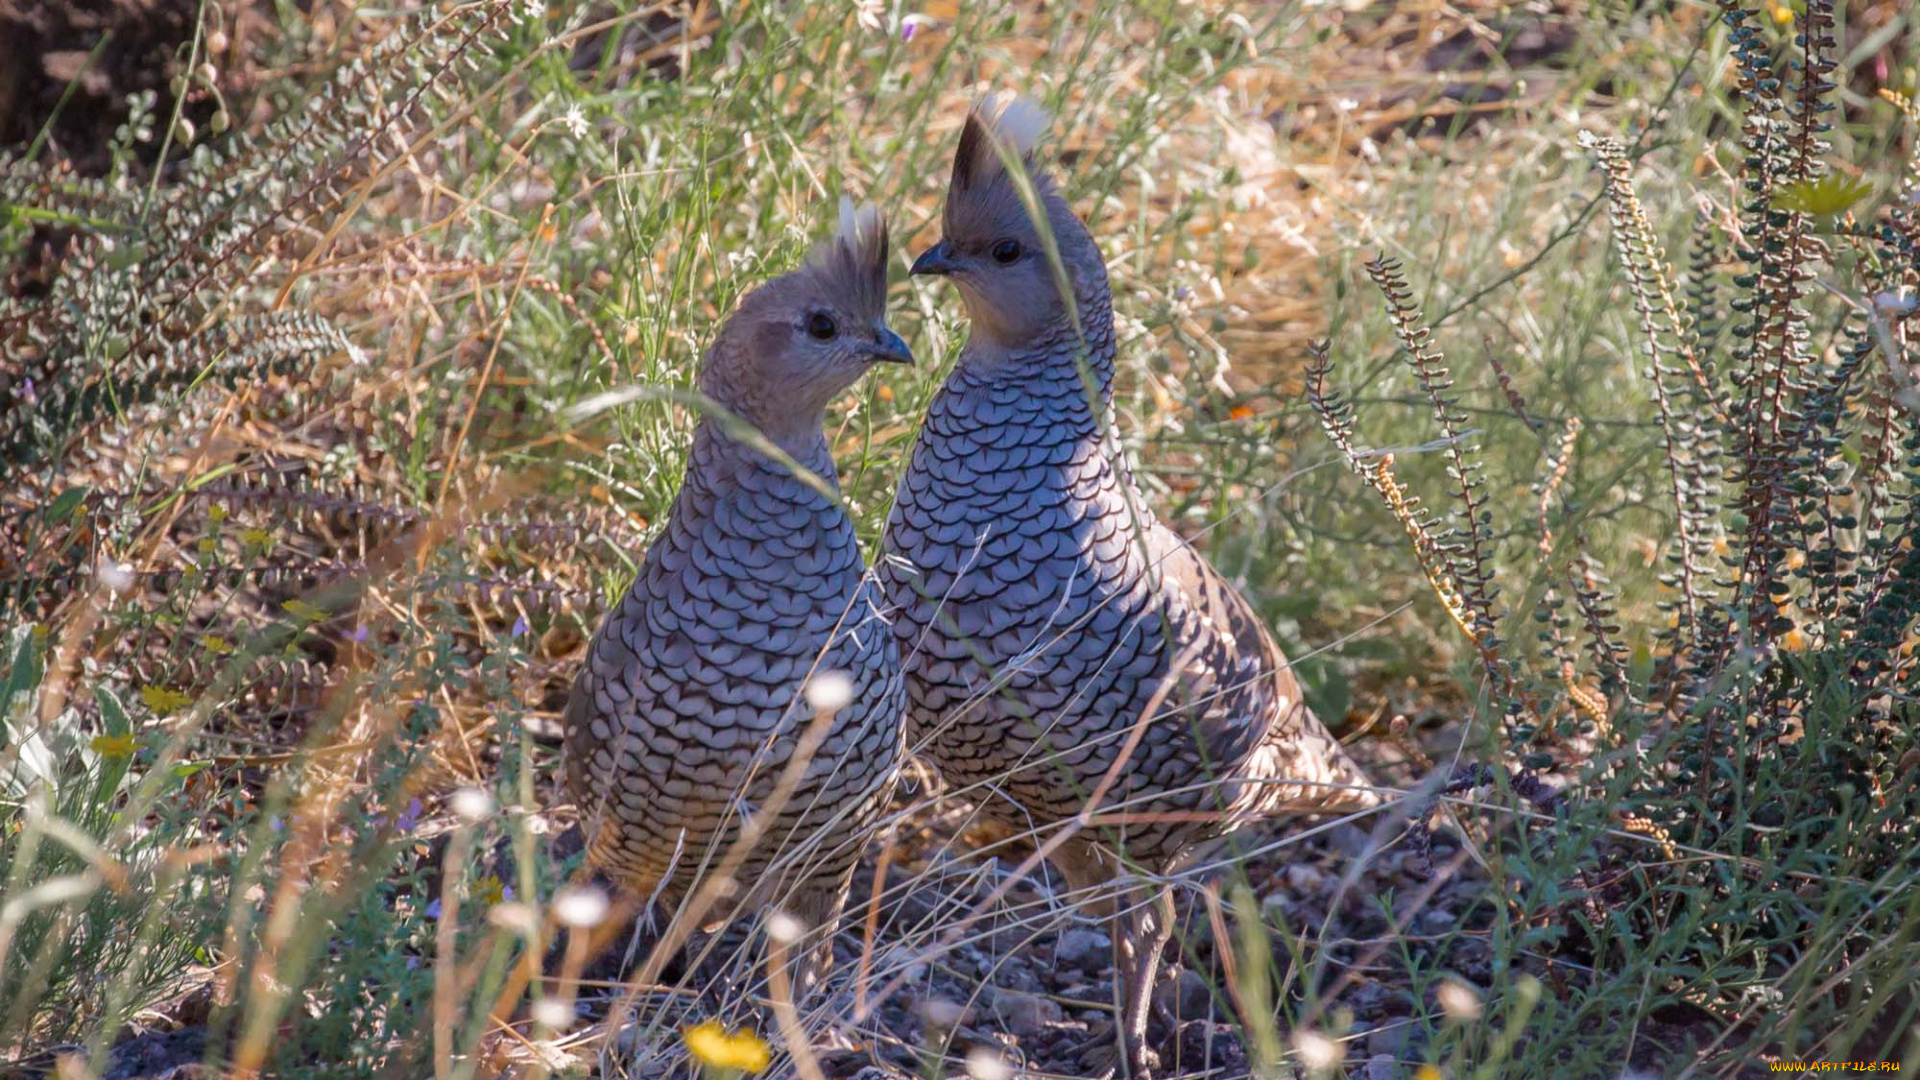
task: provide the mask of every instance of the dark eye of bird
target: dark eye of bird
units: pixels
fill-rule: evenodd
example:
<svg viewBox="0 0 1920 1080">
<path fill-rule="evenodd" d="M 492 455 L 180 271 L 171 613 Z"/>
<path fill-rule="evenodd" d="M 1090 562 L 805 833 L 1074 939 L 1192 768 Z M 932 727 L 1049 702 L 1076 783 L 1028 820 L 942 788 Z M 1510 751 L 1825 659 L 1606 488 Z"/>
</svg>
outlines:
<svg viewBox="0 0 1920 1080">
<path fill-rule="evenodd" d="M 996 243 L 991 250 L 991 254 L 994 260 L 1003 265 L 1012 263 L 1018 259 L 1021 253 L 1021 246 L 1016 240 L 1006 239 Z"/>
<path fill-rule="evenodd" d="M 806 326 L 808 333 L 814 338 L 820 340 L 829 340 L 836 336 L 837 330 L 836 324 L 832 316 L 822 311 L 816 311 L 809 316 Z"/>
</svg>

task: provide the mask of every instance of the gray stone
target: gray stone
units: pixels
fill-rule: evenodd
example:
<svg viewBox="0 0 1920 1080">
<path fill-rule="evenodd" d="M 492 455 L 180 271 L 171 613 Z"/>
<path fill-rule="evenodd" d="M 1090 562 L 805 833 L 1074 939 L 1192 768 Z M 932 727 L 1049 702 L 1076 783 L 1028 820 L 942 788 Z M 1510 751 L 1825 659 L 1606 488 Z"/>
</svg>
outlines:
<svg viewBox="0 0 1920 1080">
<path fill-rule="evenodd" d="M 1208 1018 L 1213 1002 L 1212 990 L 1205 976 L 1193 969 L 1182 969 L 1171 978 L 1164 979 L 1155 987 L 1154 998 L 1159 1007 L 1183 1021 Z"/>
<path fill-rule="evenodd" d="M 1398 1059 L 1388 1054 L 1378 1054 L 1369 1058 L 1364 1067 L 1362 1075 L 1365 1080 L 1399 1080 L 1404 1071 Z"/>
<path fill-rule="evenodd" d="M 1397 1057 L 1406 1052 L 1410 1046 L 1414 1024 L 1404 1021 L 1391 1021 L 1368 1033 L 1366 1041 L 1367 1051 L 1371 1059 L 1382 1056 Z"/>
<path fill-rule="evenodd" d="M 1058 935 L 1055 948 L 1055 961 L 1061 969 L 1075 969 L 1090 973 L 1103 969 L 1111 960 L 1111 943 L 1107 935 L 1091 928 L 1070 927 Z"/>
<path fill-rule="evenodd" d="M 1048 998 L 1022 991 L 995 989 L 985 1006 L 1007 1033 L 1024 1038 L 1038 1035 L 1052 1025 L 1062 1021 L 1063 1013 L 1059 1005 Z"/>
</svg>

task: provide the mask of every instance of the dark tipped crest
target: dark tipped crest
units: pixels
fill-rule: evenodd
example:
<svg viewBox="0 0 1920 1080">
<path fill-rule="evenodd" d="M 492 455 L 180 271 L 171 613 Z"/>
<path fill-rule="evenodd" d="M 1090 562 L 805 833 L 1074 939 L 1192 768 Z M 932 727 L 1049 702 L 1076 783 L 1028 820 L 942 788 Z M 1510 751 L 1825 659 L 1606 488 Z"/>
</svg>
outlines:
<svg viewBox="0 0 1920 1080">
<path fill-rule="evenodd" d="M 884 313 L 889 245 L 888 227 L 885 218 L 876 206 L 866 202 L 856 207 L 850 198 L 843 196 L 840 202 L 838 226 L 833 236 L 816 246 L 808 257 L 808 268 L 836 303 L 848 311 L 877 319 Z"/>
<path fill-rule="evenodd" d="M 1033 175 L 1034 149 L 1049 125 L 1049 117 L 1043 108 L 1031 100 L 1009 96 L 989 96 L 975 105 L 968 115 L 954 163 L 952 186 L 957 190 L 970 189 L 990 184 L 1004 175 L 1006 162 L 1009 157 L 1026 165 Z"/>
<path fill-rule="evenodd" d="M 1007 95 L 989 97 L 976 104 L 967 117 L 955 158 L 943 222 L 948 237 L 964 234 L 968 222 L 989 221 L 1022 205 L 1020 192 L 1006 170 L 1009 159 L 1020 163 L 1030 183 L 1043 198 L 1053 194 L 1052 184 L 1039 164 L 1034 150 L 1051 121 L 1043 108 L 1030 100 Z"/>
</svg>

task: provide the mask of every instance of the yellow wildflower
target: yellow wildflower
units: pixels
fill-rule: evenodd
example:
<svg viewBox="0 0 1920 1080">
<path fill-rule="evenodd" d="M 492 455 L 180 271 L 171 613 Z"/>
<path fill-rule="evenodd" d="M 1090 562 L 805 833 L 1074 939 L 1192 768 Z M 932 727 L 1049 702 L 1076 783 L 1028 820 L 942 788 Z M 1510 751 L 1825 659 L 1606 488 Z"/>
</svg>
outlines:
<svg viewBox="0 0 1920 1080">
<path fill-rule="evenodd" d="M 174 689 L 155 685 L 149 685 L 142 688 L 140 692 L 141 700 L 158 716 L 165 717 L 192 703 L 193 699 L 190 695 Z"/>
<path fill-rule="evenodd" d="M 1801 180 L 1786 185 L 1774 194 L 1771 201 L 1773 208 L 1815 215 L 1834 215 L 1845 211 L 1872 192 L 1873 186 L 1868 180 L 1845 177 L 1836 172 L 1815 179 Z"/>
<path fill-rule="evenodd" d="M 281 607 L 283 611 L 305 622 L 321 622 L 327 617 L 325 611 L 306 601 L 298 599 L 291 599 L 282 603 Z"/>
<path fill-rule="evenodd" d="M 1786 4 L 1771 5 L 1770 14 L 1775 23 L 1785 26 L 1793 24 L 1796 16 L 1792 8 Z"/>
<path fill-rule="evenodd" d="M 228 639 L 223 636 L 215 634 L 209 634 L 202 637 L 201 646 L 208 651 L 217 655 L 226 655 L 234 652 L 234 646 Z"/>
<path fill-rule="evenodd" d="M 1415 1080 L 1443 1080 L 1443 1075 L 1440 1069 L 1431 1063 L 1421 1065 L 1415 1072 Z"/>
<path fill-rule="evenodd" d="M 241 531 L 241 537 L 244 543 L 253 547 L 264 548 L 270 545 L 272 539 L 271 535 L 267 530 L 259 528 L 249 528 Z"/>
<path fill-rule="evenodd" d="M 498 875 L 488 875 L 480 880 L 476 885 L 476 897 L 482 903 L 490 907 L 502 903 L 505 898 L 505 887 Z"/>
<path fill-rule="evenodd" d="M 229 513 L 227 507 L 221 504 L 215 503 L 208 506 L 208 516 L 211 521 L 215 523 L 220 523 L 228 519 Z"/>
<path fill-rule="evenodd" d="M 130 733 L 120 735 L 97 735 L 91 742 L 92 749 L 103 757 L 111 759 L 129 758 L 138 750 L 138 740 Z"/>
<path fill-rule="evenodd" d="M 727 1033 L 718 1021 L 707 1021 L 683 1030 L 683 1037 L 691 1054 L 701 1063 L 715 1069 L 752 1073 L 765 1069 L 771 1061 L 769 1045 L 751 1030 L 741 1028 Z"/>
</svg>

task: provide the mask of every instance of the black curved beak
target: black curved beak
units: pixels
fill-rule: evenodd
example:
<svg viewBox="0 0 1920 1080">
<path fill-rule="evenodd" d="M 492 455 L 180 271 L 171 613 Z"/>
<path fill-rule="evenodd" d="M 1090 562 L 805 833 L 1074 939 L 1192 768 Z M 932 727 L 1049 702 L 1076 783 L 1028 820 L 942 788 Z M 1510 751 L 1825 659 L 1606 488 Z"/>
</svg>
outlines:
<svg viewBox="0 0 1920 1080">
<path fill-rule="evenodd" d="M 876 361 L 892 363 L 912 364 L 912 357 L 908 345 L 899 335 L 888 328 L 882 327 L 877 331 L 875 341 L 868 345 L 863 345 L 863 349 Z"/>
<path fill-rule="evenodd" d="M 922 253 L 916 260 L 910 270 L 911 275 L 949 276 L 960 269 L 952 245 L 949 241 L 942 240 Z"/>
</svg>

